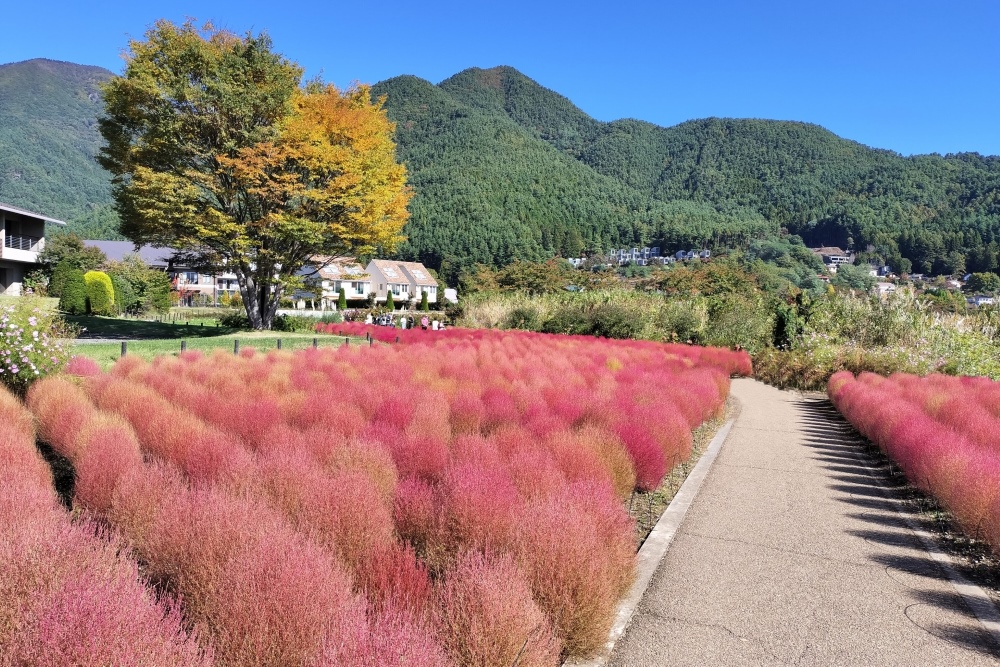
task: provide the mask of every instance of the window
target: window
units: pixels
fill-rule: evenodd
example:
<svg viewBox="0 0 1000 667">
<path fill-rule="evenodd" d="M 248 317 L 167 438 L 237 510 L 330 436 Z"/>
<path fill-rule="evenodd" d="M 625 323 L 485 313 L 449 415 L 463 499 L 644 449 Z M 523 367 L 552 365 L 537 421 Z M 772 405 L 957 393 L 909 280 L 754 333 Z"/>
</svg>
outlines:
<svg viewBox="0 0 1000 667">
<path fill-rule="evenodd" d="M 401 285 L 397 284 L 392 284 L 391 286 L 393 294 L 398 296 L 401 292 Z"/>
<path fill-rule="evenodd" d="M 360 282 L 352 282 L 351 287 L 354 293 L 358 294 L 362 294 L 364 291 L 364 283 Z"/>
<path fill-rule="evenodd" d="M 183 274 L 185 282 L 191 284 L 198 284 L 198 274 L 194 272 L 187 272 Z"/>
</svg>

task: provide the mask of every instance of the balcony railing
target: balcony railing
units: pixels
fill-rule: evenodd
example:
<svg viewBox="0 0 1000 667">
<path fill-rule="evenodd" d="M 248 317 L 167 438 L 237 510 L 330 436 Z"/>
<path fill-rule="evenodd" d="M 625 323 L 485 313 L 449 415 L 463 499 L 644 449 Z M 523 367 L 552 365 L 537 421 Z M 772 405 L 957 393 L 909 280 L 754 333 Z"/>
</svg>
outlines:
<svg viewBox="0 0 1000 667">
<path fill-rule="evenodd" d="M 36 247 L 41 241 L 40 237 L 7 234 L 4 238 L 4 246 L 12 249 L 28 251 L 34 251 Z"/>
</svg>

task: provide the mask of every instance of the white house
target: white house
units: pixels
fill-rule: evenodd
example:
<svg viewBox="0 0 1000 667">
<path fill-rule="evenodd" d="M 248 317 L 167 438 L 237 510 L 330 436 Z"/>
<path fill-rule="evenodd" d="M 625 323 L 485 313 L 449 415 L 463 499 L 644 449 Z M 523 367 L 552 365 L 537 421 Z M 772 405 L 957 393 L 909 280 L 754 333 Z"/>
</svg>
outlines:
<svg viewBox="0 0 1000 667">
<path fill-rule="evenodd" d="M 312 263 L 303 270 L 303 275 L 318 280 L 322 309 L 335 308 L 339 297 L 340 290 L 344 289 L 346 300 L 353 301 L 366 299 L 372 291 L 372 279 L 369 273 L 352 257 L 315 257 Z"/>
<path fill-rule="evenodd" d="M 38 267 L 38 254 L 45 248 L 45 224 L 49 223 L 65 226 L 65 222 L 5 204 L 0 203 L 0 294 L 12 296 L 20 296 L 25 274 Z"/>
<path fill-rule="evenodd" d="M 365 269 L 371 277 L 373 290 L 376 296 L 376 301 L 386 302 L 388 293 L 392 292 L 394 303 L 403 303 L 420 299 L 422 292 L 427 292 L 428 303 L 437 303 L 437 283 L 426 268 L 420 263 L 373 259 Z"/>
</svg>

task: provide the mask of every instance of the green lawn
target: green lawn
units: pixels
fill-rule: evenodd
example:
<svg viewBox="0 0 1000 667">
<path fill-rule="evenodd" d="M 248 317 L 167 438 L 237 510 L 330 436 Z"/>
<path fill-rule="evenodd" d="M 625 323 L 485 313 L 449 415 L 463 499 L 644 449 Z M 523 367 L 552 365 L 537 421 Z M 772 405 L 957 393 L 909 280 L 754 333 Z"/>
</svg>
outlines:
<svg viewBox="0 0 1000 667">
<path fill-rule="evenodd" d="M 200 350 L 207 353 L 217 350 L 234 351 L 234 341 L 239 341 L 241 350 L 250 347 L 260 351 L 275 349 L 280 339 L 284 350 L 304 349 L 312 345 L 315 338 L 319 346 L 337 346 L 345 344 L 345 337 L 302 333 L 246 331 L 216 326 L 216 320 L 192 320 L 189 324 L 87 316 L 66 316 L 67 320 L 82 330 L 81 336 L 73 344 L 73 353 L 93 358 L 105 369 L 120 357 L 122 341 L 127 342 L 127 354 L 147 359 L 166 354 L 179 354 L 183 340 L 187 350 Z M 350 338 L 350 345 L 369 344 L 364 338 Z"/>
<path fill-rule="evenodd" d="M 64 319 L 80 329 L 79 339 L 165 339 L 206 338 L 217 337 L 238 332 L 240 330 L 218 326 L 218 321 L 213 319 L 199 319 L 178 323 L 107 317 L 63 315 Z"/>
</svg>

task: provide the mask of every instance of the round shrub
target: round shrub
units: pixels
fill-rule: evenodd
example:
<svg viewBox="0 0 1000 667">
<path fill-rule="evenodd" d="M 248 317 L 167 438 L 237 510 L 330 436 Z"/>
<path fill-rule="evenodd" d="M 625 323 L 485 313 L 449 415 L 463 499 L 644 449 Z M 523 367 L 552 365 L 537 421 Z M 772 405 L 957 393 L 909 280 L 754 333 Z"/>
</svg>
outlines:
<svg viewBox="0 0 1000 667">
<path fill-rule="evenodd" d="M 91 313 L 97 315 L 113 315 L 115 308 L 115 294 L 111 278 L 105 273 L 101 271 L 88 271 L 84 276 L 88 306 Z"/>
<path fill-rule="evenodd" d="M 531 331 L 538 331 L 541 324 L 538 310 L 530 306 L 522 306 L 513 309 L 507 316 L 504 321 L 502 327 L 508 329 L 517 329 Z"/>
<path fill-rule="evenodd" d="M 64 312 L 75 315 L 85 314 L 87 310 L 87 288 L 83 272 L 75 268 L 68 268 L 64 273 L 61 280 L 59 308 Z"/>
<path fill-rule="evenodd" d="M 581 310 L 571 307 L 565 307 L 556 311 L 542 326 L 542 331 L 546 333 L 555 333 L 579 335 L 586 335 L 591 333 L 592 329 L 592 325 L 589 319 Z"/>
</svg>

